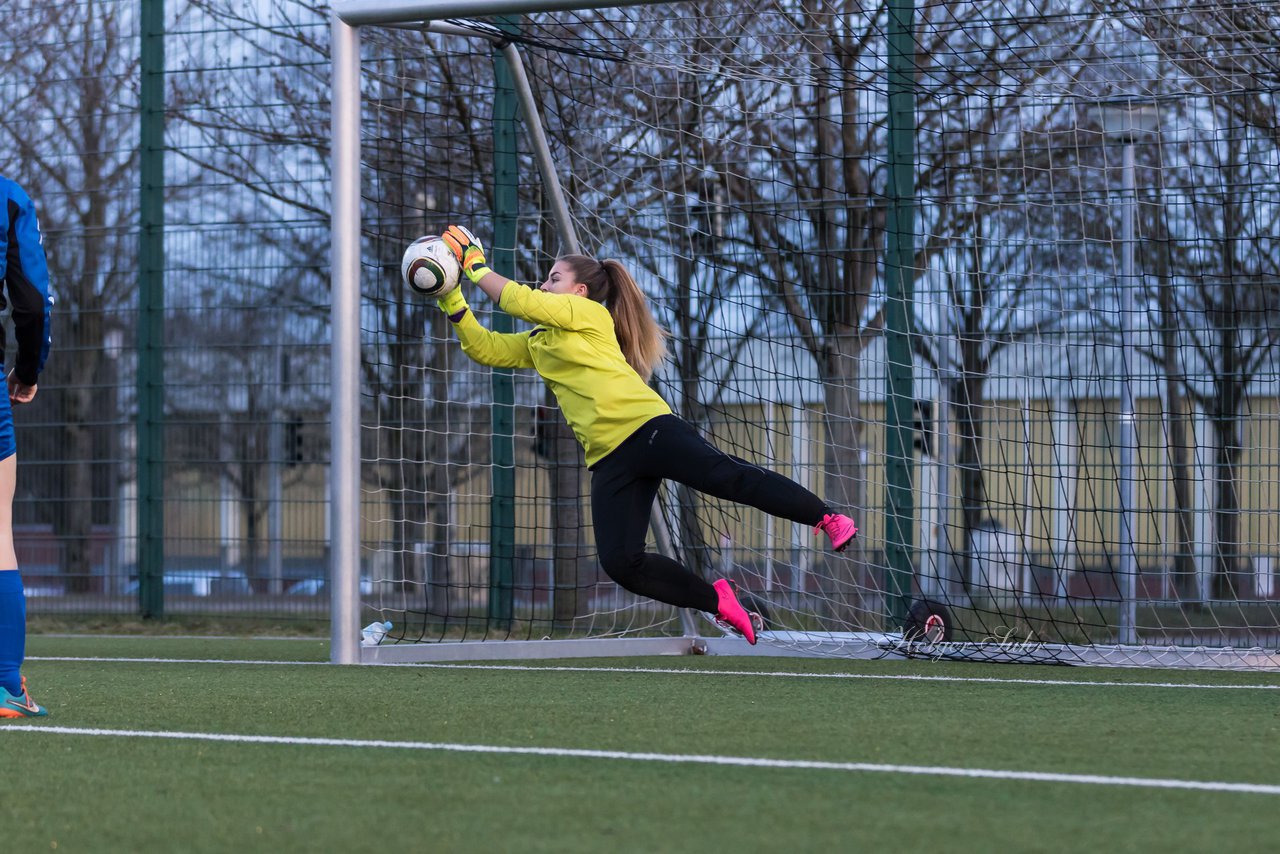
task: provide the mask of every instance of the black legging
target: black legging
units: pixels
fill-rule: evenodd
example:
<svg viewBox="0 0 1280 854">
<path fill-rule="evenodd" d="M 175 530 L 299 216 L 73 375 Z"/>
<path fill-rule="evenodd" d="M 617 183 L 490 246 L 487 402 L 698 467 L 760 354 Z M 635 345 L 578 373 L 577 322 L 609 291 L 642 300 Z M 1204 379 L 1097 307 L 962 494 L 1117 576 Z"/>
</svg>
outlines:
<svg viewBox="0 0 1280 854">
<path fill-rule="evenodd" d="M 798 523 L 818 525 L 828 508 L 816 495 L 786 477 L 727 454 L 700 436 L 690 424 L 672 414 L 651 419 L 592 468 L 591 495 L 595 533 L 601 566 L 612 579 L 628 591 L 673 605 L 716 613 L 718 596 L 711 584 L 676 561 L 644 550 L 653 503 L 662 479 L 670 479 L 717 498 L 731 500 Z"/>
</svg>

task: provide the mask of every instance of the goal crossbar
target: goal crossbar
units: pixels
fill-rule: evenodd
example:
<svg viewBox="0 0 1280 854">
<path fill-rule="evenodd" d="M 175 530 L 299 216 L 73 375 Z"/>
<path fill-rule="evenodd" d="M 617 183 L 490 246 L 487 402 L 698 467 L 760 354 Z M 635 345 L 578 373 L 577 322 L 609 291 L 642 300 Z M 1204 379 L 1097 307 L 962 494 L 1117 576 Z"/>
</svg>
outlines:
<svg viewBox="0 0 1280 854">
<path fill-rule="evenodd" d="M 640 5 L 663 5 L 677 0 L 586 0 L 426 0 L 422 2 L 386 2 L 382 0 L 341 0 L 332 5 L 334 17 L 349 26 L 378 25 L 393 25 L 460 18 L 487 17 L 528 13 L 610 8 Z"/>
</svg>

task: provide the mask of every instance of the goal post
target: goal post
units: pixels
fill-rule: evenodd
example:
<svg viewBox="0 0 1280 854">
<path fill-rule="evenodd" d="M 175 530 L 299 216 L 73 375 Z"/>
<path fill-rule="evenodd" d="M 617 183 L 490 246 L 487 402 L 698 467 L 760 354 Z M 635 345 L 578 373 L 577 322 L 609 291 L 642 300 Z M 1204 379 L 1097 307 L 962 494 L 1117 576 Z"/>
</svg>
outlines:
<svg viewBox="0 0 1280 854">
<path fill-rule="evenodd" d="M 358 31 L 335 16 L 331 25 L 331 45 L 333 69 L 332 112 L 331 354 L 330 466 L 330 537 L 331 661 L 341 664 L 360 663 L 360 593 L 359 589 L 361 465 L 359 446 L 361 406 L 359 376 L 360 359 L 361 263 L 360 92 L 360 49 Z"/>
<path fill-rule="evenodd" d="M 1280 95 L 1267 72 L 1280 1 L 1223 13 L 1152 12 L 1137 4 L 954 0 L 934 5 L 791 2 L 360 2 L 333 4 L 333 287 L 332 660 L 342 663 L 708 652 L 1264 669 L 1280 666 L 1280 476 L 1280 192 L 1274 179 L 1280 143 L 1272 131 Z M 622 259 L 672 334 L 672 361 L 654 380 L 673 409 L 733 455 L 782 472 L 855 516 L 864 534 L 847 554 L 828 554 L 809 530 L 666 483 L 655 511 L 651 545 L 703 574 L 730 577 L 768 622 L 756 648 L 722 634 L 709 620 L 625 594 L 598 569 L 580 451 L 536 377 L 482 369 L 466 360 L 436 309 L 407 294 L 395 271 L 406 240 L 459 221 L 485 228 L 499 194 L 503 229 L 492 247 L 517 281 L 538 281 L 559 251 Z M 376 618 L 395 624 L 380 646 L 360 647 L 359 626 Z M 493 136 L 518 106 L 518 149 Z M 1238 77 L 1256 66 L 1259 92 L 1242 96 Z M 511 87 L 495 78 L 494 55 L 511 69 Z M 496 314 L 481 298 L 472 309 L 490 326 Z M 518 28 L 479 19 L 520 15 Z"/>
</svg>

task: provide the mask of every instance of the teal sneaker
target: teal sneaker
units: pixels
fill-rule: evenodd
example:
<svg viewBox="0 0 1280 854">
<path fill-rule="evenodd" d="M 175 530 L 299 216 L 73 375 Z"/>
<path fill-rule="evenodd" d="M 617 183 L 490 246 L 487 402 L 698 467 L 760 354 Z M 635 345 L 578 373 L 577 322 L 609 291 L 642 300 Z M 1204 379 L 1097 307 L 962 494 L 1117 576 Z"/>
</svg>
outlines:
<svg viewBox="0 0 1280 854">
<path fill-rule="evenodd" d="M 26 687 L 26 676 L 21 678 L 21 694 L 17 696 L 10 693 L 6 688 L 0 687 L 0 719 L 9 718 L 39 717 L 48 715 L 48 711 L 31 700 Z"/>
</svg>

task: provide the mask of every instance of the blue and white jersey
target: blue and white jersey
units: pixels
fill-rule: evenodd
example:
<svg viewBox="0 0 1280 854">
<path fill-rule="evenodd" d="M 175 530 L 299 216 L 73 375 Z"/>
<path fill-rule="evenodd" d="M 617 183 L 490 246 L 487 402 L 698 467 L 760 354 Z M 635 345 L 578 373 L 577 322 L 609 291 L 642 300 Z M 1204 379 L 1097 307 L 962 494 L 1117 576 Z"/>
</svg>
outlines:
<svg viewBox="0 0 1280 854">
<path fill-rule="evenodd" d="M 0 280 L 3 284 L 3 291 L 0 295 L 0 310 L 6 305 L 11 306 L 17 350 L 13 371 L 18 381 L 26 385 L 35 385 L 48 356 L 51 344 L 50 314 L 53 302 L 43 241 L 33 201 L 19 185 L 6 177 L 0 175 Z M 0 358 L 6 345 L 4 329 L 0 326 Z"/>
</svg>

